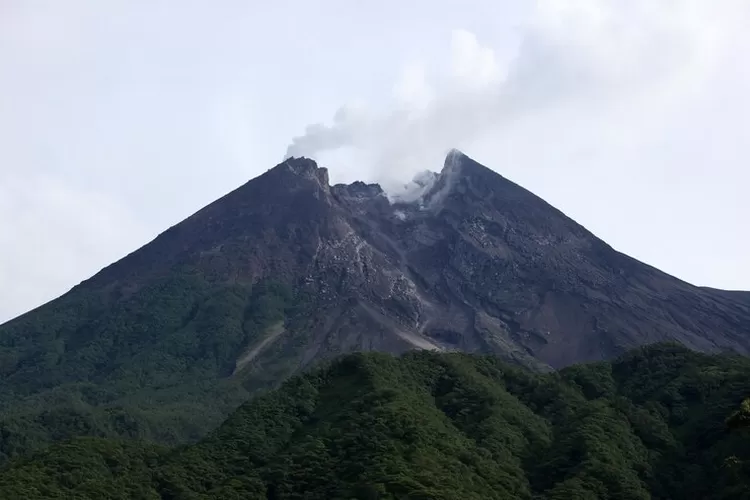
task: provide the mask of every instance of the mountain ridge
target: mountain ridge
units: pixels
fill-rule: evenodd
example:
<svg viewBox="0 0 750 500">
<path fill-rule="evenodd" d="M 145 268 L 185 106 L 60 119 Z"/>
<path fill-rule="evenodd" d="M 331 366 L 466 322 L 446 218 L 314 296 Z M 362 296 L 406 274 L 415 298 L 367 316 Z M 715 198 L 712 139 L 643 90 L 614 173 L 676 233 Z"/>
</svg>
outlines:
<svg viewBox="0 0 750 500">
<path fill-rule="evenodd" d="M 389 200 L 378 184 L 329 185 L 328 171 L 307 157 L 286 160 L 160 234 L 154 240 L 85 281 L 60 298 L 0 326 L 0 421 L 14 437 L 0 442 L 0 454 L 35 445 L 16 442 L 32 428 L 40 443 L 86 429 L 93 434 L 129 433 L 169 444 L 197 439 L 257 390 L 270 387 L 320 362 L 353 351 L 383 351 L 397 354 L 418 349 L 490 354 L 543 372 L 579 362 L 606 360 L 644 344 L 674 340 L 698 351 L 750 353 L 750 302 L 745 295 L 697 288 L 618 252 L 544 200 L 457 151 L 450 153 L 440 173 L 420 178 L 424 195 L 409 202 Z M 50 407 L 68 416 L 55 417 L 71 424 L 62 432 L 49 430 Z M 163 428 L 180 430 L 164 436 Z M 201 415 L 191 423 L 188 414 Z"/>
<path fill-rule="evenodd" d="M 504 259 L 513 267 L 525 252 L 522 274 L 531 275 L 535 266 L 541 266 L 541 279 L 549 281 L 552 288 L 576 288 L 560 278 L 564 273 L 597 286 L 616 289 L 620 277 L 630 273 L 661 300 L 666 298 L 662 284 L 671 280 L 668 291 L 693 294 L 698 288 L 618 252 L 560 211 L 535 195 L 454 149 L 448 155 L 442 170 L 417 200 L 410 202 L 390 202 L 378 184 L 357 183 L 329 186 L 328 171 L 309 158 L 290 158 L 165 231 L 148 244 L 109 266 L 74 288 L 116 288 L 115 300 L 138 290 L 138 280 L 168 274 L 171 268 L 192 259 L 191 265 L 212 269 L 218 280 L 253 283 L 270 277 L 300 287 L 300 274 L 310 269 L 326 241 L 340 242 L 351 236 L 381 261 L 399 261 L 391 272 L 409 272 L 408 285 L 416 289 L 418 280 L 425 280 L 406 259 L 409 242 L 395 240 L 406 237 L 398 226 L 409 226 L 408 218 L 425 220 L 431 217 L 442 218 L 464 238 L 455 244 L 490 247 L 490 258 Z M 745 303 L 744 294 L 704 289 L 714 302 L 726 300 L 742 309 Z M 705 338 L 692 336 L 684 343 L 700 350 L 721 350 L 728 346 L 710 342 Z M 545 360 L 555 366 L 582 360 L 597 359 L 595 354 L 575 355 Z M 247 241 L 273 232 L 276 228 L 296 231 L 298 238 L 293 234 L 275 234 L 265 247 Z M 228 245 L 243 253 L 243 266 L 238 258 L 221 259 Z M 567 245 L 570 249 L 560 260 L 551 263 L 540 251 L 561 254 Z M 487 238 L 486 222 L 494 225 L 501 238 Z M 372 242 L 357 234 L 358 229 L 375 234 Z M 580 264 L 598 258 L 598 270 Z M 499 210 L 483 200 L 500 198 Z M 457 227 L 471 217 L 474 228 Z M 432 221 L 428 220 L 419 229 L 429 233 Z M 638 345 L 637 340 L 622 346 L 626 348 Z M 408 313 L 413 317 L 419 315 L 419 310 Z M 428 253 L 429 248 L 420 248 L 419 252 Z M 581 258 L 581 249 L 590 253 Z M 747 353 L 746 343 L 739 350 Z"/>
</svg>

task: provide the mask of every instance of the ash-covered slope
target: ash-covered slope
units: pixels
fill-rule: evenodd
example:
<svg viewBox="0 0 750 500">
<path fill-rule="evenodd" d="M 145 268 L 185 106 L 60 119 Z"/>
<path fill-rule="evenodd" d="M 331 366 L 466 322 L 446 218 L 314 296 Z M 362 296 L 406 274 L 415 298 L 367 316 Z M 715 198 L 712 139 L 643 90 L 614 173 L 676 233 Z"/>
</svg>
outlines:
<svg viewBox="0 0 750 500">
<path fill-rule="evenodd" d="M 176 226 L 147 247 L 100 273 L 87 286 L 106 286 L 117 280 L 121 288 L 138 287 L 138 280 L 170 272 L 172 264 L 186 261 L 212 274 L 217 281 L 255 282 L 268 277 L 314 296 L 318 320 L 307 326 L 303 364 L 330 352 L 370 349 L 396 351 L 412 348 L 493 352 L 530 365 L 559 367 L 576 362 L 611 358 L 624 350 L 647 343 L 675 340 L 700 351 L 735 350 L 746 354 L 750 348 L 750 308 L 743 295 L 691 286 L 618 252 L 541 199 L 455 150 L 439 175 L 422 177 L 427 189 L 417 201 L 390 204 L 379 186 L 359 183 L 329 187 L 327 172 L 308 159 L 291 159 Z"/>
<path fill-rule="evenodd" d="M 378 185 L 357 184 L 329 186 L 327 171 L 306 158 L 290 159 L 215 202 L 54 301 L 0 327 L 0 415 L 10 433 L 0 444 L 0 453 L 31 446 L 20 438 L 30 431 L 42 441 L 78 433 L 138 435 L 170 443 L 198 437 L 259 387 L 271 385 L 321 359 L 356 350 L 406 351 L 412 348 L 491 353 L 539 369 L 608 358 L 639 345 L 672 339 L 700 351 L 750 351 L 750 304 L 744 295 L 694 287 L 617 252 L 540 198 L 459 153 L 451 152 L 441 173 L 421 176 L 422 196 L 409 203 L 390 203 Z"/>
<path fill-rule="evenodd" d="M 337 201 L 353 214 L 350 224 L 355 230 L 359 254 L 350 256 L 349 262 L 361 260 L 362 249 L 383 255 L 396 270 L 402 293 L 391 298 L 391 304 L 383 304 L 391 318 L 443 349 L 494 352 L 532 365 L 537 361 L 555 368 L 581 361 L 606 359 L 634 346 L 673 339 L 696 350 L 707 351 L 734 350 L 746 354 L 750 348 L 750 307 L 742 294 L 696 288 L 618 252 L 541 199 L 458 152 L 452 152 L 436 182 L 419 203 L 390 206 L 377 194 L 377 187 L 336 186 L 332 189 Z"/>
</svg>

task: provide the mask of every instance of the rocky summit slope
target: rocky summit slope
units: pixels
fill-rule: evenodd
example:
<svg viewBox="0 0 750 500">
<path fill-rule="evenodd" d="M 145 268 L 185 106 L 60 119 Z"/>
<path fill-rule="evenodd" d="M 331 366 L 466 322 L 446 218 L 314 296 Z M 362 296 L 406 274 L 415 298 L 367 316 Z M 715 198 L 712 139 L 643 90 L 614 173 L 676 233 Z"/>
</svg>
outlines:
<svg viewBox="0 0 750 500">
<path fill-rule="evenodd" d="M 0 443 L 0 451 L 10 455 L 34 443 L 27 432 L 45 441 L 51 424 L 66 423 L 53 436 L 88 433 L 147 436 L 168 443 L 198 437 L 259 387 L 272 385 L 320 360 L 349 351 L 377 350 L 397 353 L 413 349 L 491 353 L 536 369 L 556 368 L 583 361 L 608 359 L 632 347 L 662 341 L 677 341 L 697 351 L 750 353 L 750 304 L 746 294 L 694 287 L 618 252 L 536 196 L 455 150 L 439 174 L 421 175 L 413 202 L 389 201 L 379 186 L 360 183 L 330 186 L 326 169 L 307 158 L 291 158 L 161 234 L 152 242 L 79 285 L 62 297 L 0 327 L 0 412 L 9 434 Z M 163 434 L 164 425 L 180 432 Z"/>
<path fill-rule="evenodd" d="M 618 252 L 536 196 L 455 150 L 420 198 L 412 203 L 391 203 L 378 185 L 359 183 L 329 186 L 327 170 L 304 158 L 288 160 L 166 232 L 154 242 L 107 269 L 82 286 L 89 288 L 116 287 L 127 292 L 171 271 L 174 265 L 187 263 L 211 271 L 216 282 L 254 282 L 269 278 L 307 291 L 315 298 L 316 322 L 308 327 L 304 364 L 327 351 L 375 350 L 398 351 L 413 348 L 491 352 L 527 363 L 560 367 L 576 362 L 611 358 L 629 348 L 672 339 L 699 351 L 750 351 L 750 308 L 743 295 L 694 287 Z"/>
</svg>

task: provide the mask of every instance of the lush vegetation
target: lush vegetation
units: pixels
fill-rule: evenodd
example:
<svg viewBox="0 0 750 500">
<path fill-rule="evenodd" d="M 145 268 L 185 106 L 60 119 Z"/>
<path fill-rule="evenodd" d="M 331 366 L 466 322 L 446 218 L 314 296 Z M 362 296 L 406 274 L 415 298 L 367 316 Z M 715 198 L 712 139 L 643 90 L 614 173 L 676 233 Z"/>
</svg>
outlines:
<svg viewBox="0 0 750 500">
<path fill-rule="evenodd" d="M 295 317 L 303 317 L 307 300 L 274 283 L 217 285 L 203 273 L 183 267 L 127 296 L 121 289 L 112 296 L 83 286 L 44 307 L 0 327 L 0 462 L 59 440 L 80 435 L 146 439 L 168 445 L 195 441 L 219 424 L 257 389 L 269 387 L 291 374 L 300 340 L 290 335 L 270 345 L 252 365 L 236 372 L 236 361 L 250 349 L 262 342 L 274 325 L 286 323 L 291 331 L 304 331 L 293 324 Z"/>
<path fill-rule="evenodd" d="M 750 401 L 750 360 L 732 356 L 706 356 L 672 345 L 658 345 L 634 351 L 611 363 L 574 366 L 554 374 L 536 374 L 489 357 L 417 352 L 398 358 L 383 354 L 351 354 L 311 373 L 292 378 L 280 388 L 257 397 L 234 412 L 225 423 L 199 443 L 167 450 L 134 441 L 126 442 L 81 437 L 13 461 L 0 470 L 0 490 L 6 498 L 277 499 L 545 499 L 750 498 Z"/>
</svg>

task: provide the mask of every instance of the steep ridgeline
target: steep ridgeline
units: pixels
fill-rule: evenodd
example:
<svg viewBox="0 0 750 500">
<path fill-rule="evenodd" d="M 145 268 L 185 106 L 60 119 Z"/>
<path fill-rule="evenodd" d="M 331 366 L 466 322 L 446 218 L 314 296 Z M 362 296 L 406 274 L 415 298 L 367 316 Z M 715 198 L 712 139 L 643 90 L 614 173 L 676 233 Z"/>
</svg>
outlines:
<svg viewBox="0 0 750 500">
<path fill-rule="evenodd" d="M 588 499 L 633 500 L 695 498 L 737 500 L 750 496 L 750 399 L 750 360 L 736 356 L 699 354 L 675 345 L 657 345 L 628 353 L 616 361 L 573 366 L 556 373 L 538 374 L 500 361 L 495 357 L 450 353 L 414 352 L 397 359 L 382 353 L 354 354 L 338 359 L 325 368 L 292 379 L 277 390 L 258 397 L 241 407 L 217 430 L 195 445 L 168 450 L 141 442 L 78 438 L 0 467 L 0 488 L 3 498 L 44 499 L 170 499 L 175 500 L 242 499 L 393 499 L 486 500 L 490 499 L 551 500 Z"/>
<path fill-rule="evenodd" d="M 609 359 L 628 349 L 659 341 L 677 341 L 698 351 L 750 351 L 750 303 L 746 295 L 694 287 L 617 252 L 544 201 L 460 153 L 451 152 L 441 173 L 420 176 L 421 194 L 413 203 L 390 202 L 377 184 L 329 185 L 327 171 L 306 158 L 290 159 L 210 205 L 59 298 L 0 327 L 0 459 L 51 441 L 78 434 L 145 437 L 169 444 L 196 439 L 215 426 L 255 390 L 276 385 L 290 375 L 340 353 L 375 350 L 398 353 L 413 349 L 488 353 L 542 371 L 576 362 Z"/>
</svg>

